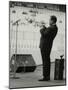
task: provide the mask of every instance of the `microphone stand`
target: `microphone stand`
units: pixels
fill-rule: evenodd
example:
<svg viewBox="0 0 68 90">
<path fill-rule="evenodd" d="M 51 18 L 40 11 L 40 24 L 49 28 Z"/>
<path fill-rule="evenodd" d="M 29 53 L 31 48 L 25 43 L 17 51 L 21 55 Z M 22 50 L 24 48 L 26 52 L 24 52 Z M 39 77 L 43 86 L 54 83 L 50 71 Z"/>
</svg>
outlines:
<svg viewBox="0 0 68 90">
<path fill-rule="evenodd" d="M 15 57 L 14 66 L 14 70 L 13 77 L 11 78 L 15 79 L 19 79 L 19 77 L 16 77 L 16 66 L 17 54 L 17 42 L 18 32 L 18 28 L 20 19 L 18 20 L 12 24 L 15 25 L 16 25 L 16 44 L 15 53 Z"/>
</svg>

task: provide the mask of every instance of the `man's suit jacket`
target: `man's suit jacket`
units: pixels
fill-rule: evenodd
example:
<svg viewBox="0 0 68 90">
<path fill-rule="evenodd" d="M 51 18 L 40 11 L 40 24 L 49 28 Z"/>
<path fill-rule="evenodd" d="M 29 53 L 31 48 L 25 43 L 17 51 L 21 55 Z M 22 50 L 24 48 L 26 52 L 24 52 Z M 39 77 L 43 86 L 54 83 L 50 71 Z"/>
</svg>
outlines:
<svg viewBox="0 0 68 90">
<path fill-rule="evenodd" d="M 47 28 L 45 27 L 43 27 L 40 31 L 41 35 L 40 42 L 40 46 L 41 50 L 45 50 L 46 52 L 46 53 L 50 54 L 51 49 L 52 47 L 53 41 L 57 33 L 58 29 L 56 25 L 51 25 L 51 26 Z"/>
</svg>

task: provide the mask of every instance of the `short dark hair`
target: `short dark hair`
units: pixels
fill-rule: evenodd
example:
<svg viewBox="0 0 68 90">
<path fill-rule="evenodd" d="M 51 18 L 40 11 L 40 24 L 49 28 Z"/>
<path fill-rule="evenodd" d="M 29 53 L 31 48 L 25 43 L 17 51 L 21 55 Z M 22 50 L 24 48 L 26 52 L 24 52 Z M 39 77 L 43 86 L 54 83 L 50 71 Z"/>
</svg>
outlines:
<svg viewBox="0 0 68 90">
<path fill-rule="evenodd" d="M 57 21 L 57 17 L 53 15 L 51 16 L 51 20 L 55 21 L 53 22 L 56 23 Z"/>
</svg>

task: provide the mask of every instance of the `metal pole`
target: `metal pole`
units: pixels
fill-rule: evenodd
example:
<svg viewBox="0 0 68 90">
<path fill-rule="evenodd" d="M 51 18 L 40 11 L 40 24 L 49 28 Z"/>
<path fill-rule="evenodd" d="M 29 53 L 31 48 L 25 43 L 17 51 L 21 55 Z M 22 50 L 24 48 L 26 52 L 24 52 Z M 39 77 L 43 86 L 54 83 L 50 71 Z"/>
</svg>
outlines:
<svg viewBox="0 0 68 90">
<path fill-rule="evenodd" d="M 18 21 L 16 24 L 16 44 L 15 55 L 14 67 L 14 76 L 13 76 L 15 79 L 16 75 L 16 66 L 17 54 L 17 38 L 18 34 L 17 36 L 18 32 Z"/>
<path fill-rule="evenodd" d="M 19 26 L 18 21 L 19 23 L 20 19 L 18 20 L 12 24 L 15 25 L 16 25 L 16 42 L 15 55 L 14 66 L 14 70 L 13 77 L 11 78 L 16 79 L 18 79 L 18 77 L 16 77 L 16 66 L 17 54 L 17 40 L 18 34 L 17 36 L 18 32 L 18 24 Z"/>
</svg>

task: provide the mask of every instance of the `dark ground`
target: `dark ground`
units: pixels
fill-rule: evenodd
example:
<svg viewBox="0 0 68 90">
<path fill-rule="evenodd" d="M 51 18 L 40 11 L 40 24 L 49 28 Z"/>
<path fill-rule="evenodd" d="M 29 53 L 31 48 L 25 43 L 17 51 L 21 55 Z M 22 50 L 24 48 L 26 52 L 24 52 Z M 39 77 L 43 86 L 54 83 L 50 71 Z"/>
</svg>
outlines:
<svg viewBox="0 0 68 90">
<path fill-rule="evenodd" d="M 19 79 L 13 79 L 11 78 L 12 76 L 11 72 L 10 75 L 10 88 L 18 88 L 31 87 L 35 87 L 48 86 L 52 86 L 61 85 L 65 85 L 65 80 L 54 80 L 54 63 L 51 63 L 51 70 L 50 81 L 39 82 L 38 80 L 41 78 L 42 78 L 42 66 L 37 66 L 36 70 L 34 71 L 36 72 L 24 73 L 16 73 L 16 77 L 19 77 Z M 64 77 L 65 79 L 65 74 Z"/>
</svg>

